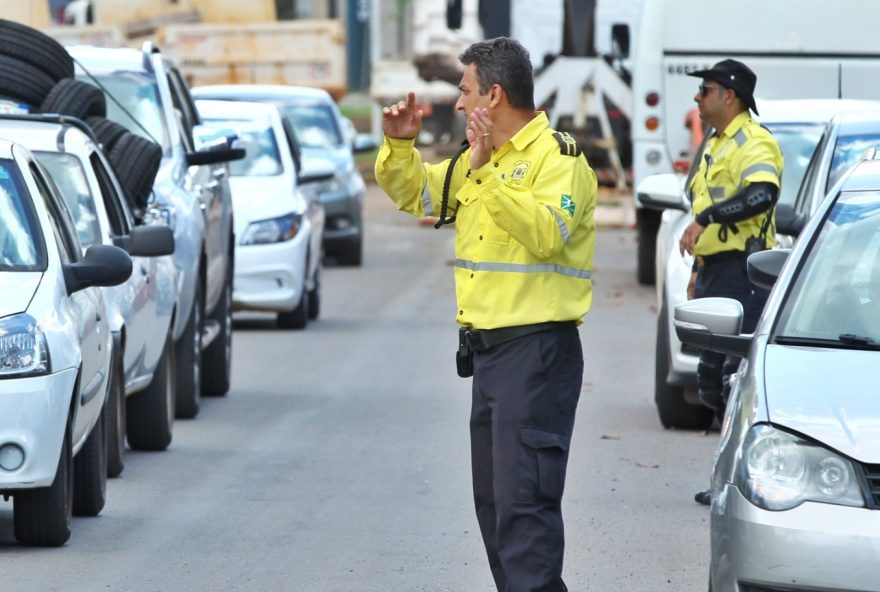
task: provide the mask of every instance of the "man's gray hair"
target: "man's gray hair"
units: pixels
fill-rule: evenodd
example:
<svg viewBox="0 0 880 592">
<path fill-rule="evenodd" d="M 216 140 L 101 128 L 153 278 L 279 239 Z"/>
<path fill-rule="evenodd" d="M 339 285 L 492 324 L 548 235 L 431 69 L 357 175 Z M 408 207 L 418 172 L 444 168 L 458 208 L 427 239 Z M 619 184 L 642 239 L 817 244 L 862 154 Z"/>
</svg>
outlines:
<svg viewBox="0 0 880 592">
<path fill-rule="evenodd" d="M 464 66 L 474 64 L 481 94 L 487 93 L 493 84 L 497 84 L 504 90 L 512 107 L 518 109 L 534 111 L 534 88 L 532 67 L 528 51 L 516 40 L 504 36 L 472 44 L 458 58 Z"/>
</svg>

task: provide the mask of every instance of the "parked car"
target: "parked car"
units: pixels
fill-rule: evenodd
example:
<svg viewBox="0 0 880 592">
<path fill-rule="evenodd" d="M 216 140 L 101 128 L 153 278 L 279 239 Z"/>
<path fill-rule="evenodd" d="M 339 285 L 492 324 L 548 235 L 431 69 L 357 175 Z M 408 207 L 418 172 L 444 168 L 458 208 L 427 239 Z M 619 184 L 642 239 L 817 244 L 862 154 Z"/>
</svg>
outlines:
<svg viewBox="0 0 880 592">
<path fill-rule="evenodd" d="M 237 145 L 245 149 L 246 158 L 230 164 L 230 181 L 235 215 L 236 261 L 233 295 L 234 309 L 278 312 L 277 320 L 279 327 L 303 329 L 308 321 L 318 317 L 320 307 L 322 235 L 325 215 L 313 183 L 332 178 L 335 172 L 334 164 L 325 161 L 323 176 L 307 178 L 308 158 L 301 167 L 294 159 L 294 141 L 277 106 L 263 103 L 211 100 L 197 100 L 196 104 L 207 129 L 228 136 L 237 135 Z"/>
<path fill-rule="evenodd" d="M 820 206 L 793 248 L 759 252 L 748 259 L 749 276 L 757 285 L 773 286 L 767 306 L 753 335 L 739 335 L 743 307 L 729 299 L 699 299 L 677 305 L 674 324 L 682 340 L 694 346 L 744 357 L 727 407 L 712 473 L 710 591 L 739 592 L 746 590 L 845 590 L 880 591 L 880 528 L 880 408 L 876 386 L 880 381 L 880 160 L 864 160 L 842 178 Z"/>
<path fill-rule="evenodd" d="M 655 356 L 655 401 L 661 423 L 666 427 L 689 429 L 707 429 L 713 422 L 713 411 L 700 403 L 696 395 L 696 370 L 698 362 L 698 350 L 679 341 L 673 329 L 672 312 L 677 304 L 687 300 L 686 288 L 691 274 L 693 257 L 679 252 L 679 239 L 691 220 L 690 203 L 686 191 L 702 157 L 702 145 L 686 178 L 671 174 L 648 176 L 637 189 L 638 197 L 644 205 L 664 210 L 657 236 L 656 285 L 658 311 Z M 815 175 L 807 179 L 804 175 L 828 122 L 836 113 L 880 111 L 880 102 L 836 100 L 759 101 L 760 121 L 771 130 L 779 143 L 784 157 L 783 181 L 776 212 L 777 236 L 780 246 L 791 245 L 791 240 L 810 213 L 798 196 L 803 184 L 815 182 Z"/>
<path fill-rule="evenodd" d="M 107 96 L 107 117 L 131 131 L 159 144 L 163 152 L 159 171 L 153 188 L 155 203 L 163 221 L 175 231 L 175 259 L 179 275 L 173 333 L 176 387 L 176 415 L 189 419 L 198 413 L 201 394 L 224 395 L 230 387 L 232 340 L 232 288 L 234 260 L 232 208 L 226 162 L 235 158 L 234 151 L 221 149 L 197 151 L 193 140 L 201 120 L 184 79 L 175 65 L 149 41 L 142 50 L 75 47 L 67 48 L 79 65 L 77 77 L 100 86 Z"/>
<path fill-rule="evenodd" d="M 192 90 L 196 98 L 269 102 L 279 106 L 292 128 L 301 148 L 303 156 L 329 160 L 336 164 L 336 176 L 318 190 L 326 212 L 326 223 L 324 233 L 324 248 L 326 253 L 334 257 L 344 265 L 361 266 L 363 247 L 363 204 L 365 193 L 365 184 L 355 161 L 354 154 L 377 148 L 377 141 L 369 135 L 353 133 L 353 125 L 345 120 L 332 98 L 326 91 L 311 88 L 275 85 L 218 85 L 197 87 Z"/>
<path fill-rule="evenodd" d="M 174 311 L 177 271 L 173 262 L 174 236 L 169 227 L 158 223 L 137 223 L 110 164 L 85 123 L 72 117 L 42 116 L 0 117 L 0 135 L 18 138 L 49 171 L 73 217 L 80 242 L 84 250 L 96 244 L 116 245 L 126 250 L 132 258 L 134 272 L 124 284 L 103 289 L 114 346 L 114 357 L 107 403 L 105 407 L 106 419 L 108 476 L 116 478 L 123 470 L 126 433 L 132 448 L 142 450 L 164 449 L 171 443 L 174 416 L 173 349 L 171 326 Z"/>
<path fill-rule="evenodd" d="M 94 245 L 83 255 L 72 218 L 49 175 L 28 150 L 7 140 L 0 140 L 0 279 L 4 296 L 0 304 L 0 469 L 0 496 L 12 496 L 14 536 L 22 544 L 53 546 L 63 545 L 70 536 L 71 514 L 96 516 L 104 507 L 107 475 L 103 408 L 109 383 L 113 351 L 108 316 L 100 286 L 119 285 L 131 275 L 131 260 L 124 251 L 112 245 Z"/>
</svg>

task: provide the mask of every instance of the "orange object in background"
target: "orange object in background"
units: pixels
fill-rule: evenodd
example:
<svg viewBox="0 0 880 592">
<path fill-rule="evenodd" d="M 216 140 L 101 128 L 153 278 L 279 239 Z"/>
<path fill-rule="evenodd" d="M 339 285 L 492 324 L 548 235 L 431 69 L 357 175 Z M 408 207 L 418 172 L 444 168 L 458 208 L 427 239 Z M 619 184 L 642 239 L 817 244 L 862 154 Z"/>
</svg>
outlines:
<svg viewBox="0 0 880 592">
<path fill-rule="evenodd" d="M 702 142 L 704 137 L 704 132 L 703 123 L 699 115 L 699 110 L 694 106 L 686 115 L 684 123 L 685 127 L 689 129 L 689 158 L 692 159 Z"/>
</svg>

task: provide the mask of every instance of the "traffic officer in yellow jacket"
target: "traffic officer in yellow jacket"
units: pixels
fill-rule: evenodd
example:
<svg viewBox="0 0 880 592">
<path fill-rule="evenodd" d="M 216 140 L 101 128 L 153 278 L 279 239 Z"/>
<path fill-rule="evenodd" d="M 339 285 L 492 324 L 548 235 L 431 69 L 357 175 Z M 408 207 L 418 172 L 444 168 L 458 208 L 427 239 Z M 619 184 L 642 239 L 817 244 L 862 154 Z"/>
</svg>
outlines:
<svg viewBox="0 0 880 592">
<path fill-rule="evenodd" d="M 559 592 L 567 590 L 562 578 L 564 536 L 560 507 L 576 407 L 582 384 L 583 356 L 577 327 L 590 307 L 592 296 L 591 273 L 595 235 L 593 216 L 597 183 L 579 144 L 570 135 L 552 130 L 545 114 L 534 110 L 532 66 L 526 49 L 507 37 L 472 44 L 459 58 L 465 67 L 456 108 L 467 116 L 466 144 L 456 157 L 434 166 L 423 162 L 413 143 L 421 127 L 422 112 L 416 108 L 414 95 L 383 110 L 384 142 L 377 157 L 375 178 L 400 209 L 416 216 L 440 216 L 440 223 L 453 222 L 457 231 L 455 270 L 457 321 L 460 326 L 459 375 L 473 374 L 471 428 L 473 488 L 477 517 L 498 592 Z"/>
<path fill-rule="evenodd" d="M 716 296 L 735 298 L 742 303 L 744 310 L 742 332 L 747 333 L 754 331 L 769 292 L 753 285 L 747 276 L 746 259 L 750 253 L 772 247 L 776 243 L 774 209 L 781 184 L 783 158 L 778 144 L 769 131 L 750 118 L 749 109 L 757 113 L 754 97 L 756 75 L 743 63 L 728 58 L 716 64 L 711 69 L 693 72 L 689 75 L 704 79 L 695 98 L 702 119 L 716 130 L 707 145 L 700 164 L 689 185 L 694 220 L 683 233 L 679 248 L 695 255 L 695 265 L 688 291 L 688 298 Z M 720 413 L 726 404 L 725 379 L 736 370 L 739 360 L 735 358 L 727 359 L 721 354 L 705 351 L 700 354 L 698 381 L 700 400 Z"/>
</svg>

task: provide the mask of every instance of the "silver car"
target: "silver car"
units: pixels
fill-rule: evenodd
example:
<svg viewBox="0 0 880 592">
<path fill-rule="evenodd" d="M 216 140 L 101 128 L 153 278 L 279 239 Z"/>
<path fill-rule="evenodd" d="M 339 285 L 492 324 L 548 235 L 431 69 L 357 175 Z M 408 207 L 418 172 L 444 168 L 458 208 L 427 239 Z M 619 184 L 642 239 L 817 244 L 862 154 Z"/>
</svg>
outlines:
<svg viewBox="0 0 880 592">
<path fill-rule="evenodd" d="M 777 249 L 752 255 L 747 262 L 754 283 L 774 288 L 754 335 L 738 335 L 743 310 L 737 301 L 718 298 L 696 299 L 675 308 L 675 328 L 684 343 L 743 357 L 723 422 L 712 478 L 710 590 L 717 592 L 772 591 L 880 591 L 880 397 L 876 396 L 880 378 L 880 160 L 864 160 L 842 178 L 820 206 L 793 249 Z"/>
</svg>

